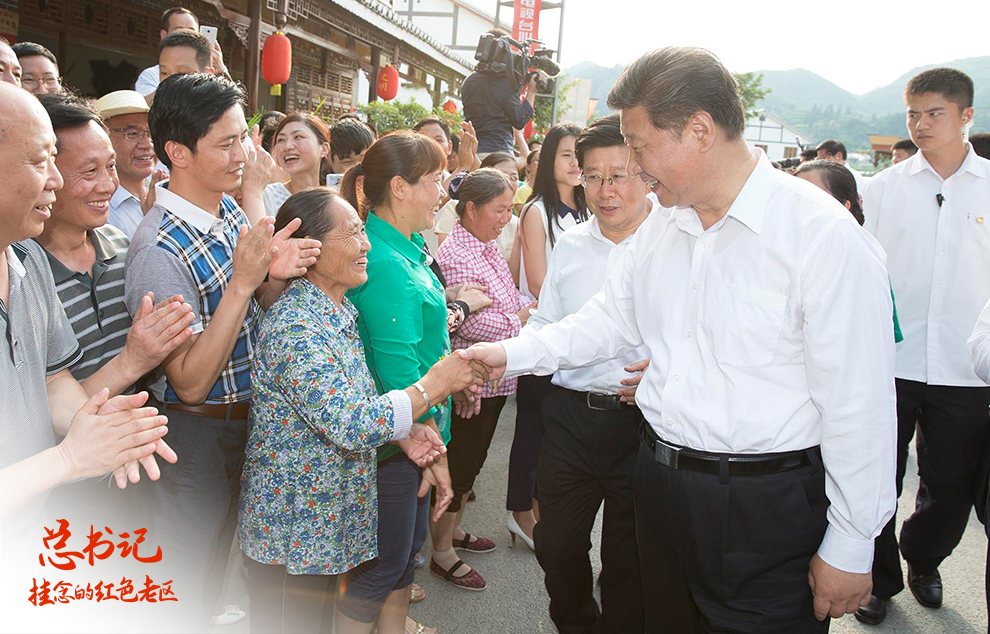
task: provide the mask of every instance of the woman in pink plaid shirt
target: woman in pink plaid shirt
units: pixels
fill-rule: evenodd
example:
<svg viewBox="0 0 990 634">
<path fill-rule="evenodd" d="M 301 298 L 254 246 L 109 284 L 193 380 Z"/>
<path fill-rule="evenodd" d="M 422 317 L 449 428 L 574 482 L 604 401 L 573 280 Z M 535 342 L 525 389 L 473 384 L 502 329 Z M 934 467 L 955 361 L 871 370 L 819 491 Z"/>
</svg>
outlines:
<svg viewBox="0 0 990 634">
<path fill-rule="evenodd" d="M 472 343 L 498 341 L 516 336 L 526 322 L 533 307 L 514 284 L 509 268 L 496 243 L 501 232 L 511 219 L 515 186 L 505 174 L 493 168 L 483 168 L 451 183 L 451 197 L 457 200 L 456 211 L 459 219 L 437 252 L 436 259 L 449 287 L 464 283 L 485 286 L 492 305 L 469 316 L 451 337 L 451 349 L 468 348 Z M 456 550 L 463 550 L 475 553 L 491 552 L 496 546 L 491 540 L 470 535 L 460 528 L 461 512 L 477 475 L 483 466 L 506 397 L 516 391 L 516 379 L 508 379 L 484 388 L 480 413 L 465 421 L 456 409 L 452 417 L 448 457 L 454 498 L 443 517 L 432 525 L 433 554 L 430 566 L 431 572 L 462 589 L 479 591 L 488 587 L 484 577 L 457 557 Z"/>
</svg>

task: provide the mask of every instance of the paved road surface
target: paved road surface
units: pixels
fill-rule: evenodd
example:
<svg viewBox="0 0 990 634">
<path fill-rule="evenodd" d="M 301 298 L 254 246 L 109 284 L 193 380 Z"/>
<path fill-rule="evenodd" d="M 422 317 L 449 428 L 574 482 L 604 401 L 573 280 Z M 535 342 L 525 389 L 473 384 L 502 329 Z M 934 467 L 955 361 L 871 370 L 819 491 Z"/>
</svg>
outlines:
<svg viewBox="0 0 990 634">
<path fill-rule="evenodd" d="M 468 592 L 450 586 L 424 569 L 417 571 L 417 581 L 428 593 L 425 601 L 410 608 L 413 618 L 439 629 L 440 634 L 532 634 L 556 632 L 547 612 L 548 600 L 542 581 L 542 572 L 533 554 L 520 541 L 513 550 L 505 524 L 505 492 L 509 453 L 515 420 L 515 401 L 511 398 L 504 409 L 487 461 L 475 488 L 478 499 L 467 507 L 464 522 L 466 531 L 492 538 L 498 546 L 493 553 L 461 556 L 485 576 L 490 586 L 483 592 Z M 887 620 L 879 627 L 865 626 L 849 616 L 833 623 L 830 631 L 834 634 L 896 633 L 901 634 L 982 634 L 987 632 L 987 616 L 984 589 L 984 570 L 987 541 L 981 524 L 973 516 L 961 545 L 940 570 L 946 589 L 944 606 L 938 610 L 929 610 L 919 605 L 906 590 L 890 603 Z M 909 465 L 899 512 L 901 519 L 912 508 L 918 481 L 913 457 Z M 235 572 L 228 576 L 228 594 L 230 602 L 248 606 L 243 583 Z M 232 634 L 249 631 L 247 623 L 243 621 L 234 626 L 214 629 L 218 633 Z M 595 529 L 592 561 L 597 575 L 600 520 Z M 423 554 L 429 558 L 430 545 L 428 540 Z"/>
</svg>

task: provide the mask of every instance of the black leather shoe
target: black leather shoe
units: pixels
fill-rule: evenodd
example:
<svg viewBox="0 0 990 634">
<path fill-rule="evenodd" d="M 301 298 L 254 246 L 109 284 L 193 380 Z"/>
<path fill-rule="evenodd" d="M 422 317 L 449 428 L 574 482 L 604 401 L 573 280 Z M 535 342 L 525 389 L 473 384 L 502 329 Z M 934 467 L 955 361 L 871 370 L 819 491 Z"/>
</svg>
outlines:
<svg viewBox="0 0 990 634">
<path fill-rule="evenodd" d="M 869 603 L 865 606 L 859 608 L 855 613 L 856 619 L 864 623 L 871 625 L 878 625 L 886 618 L 887 612 L 887 599 L 881 598 L 872 594 Z"/>
<path fill-rule="evenodd" d="M 941 608 L 943 597 L 943 588 L 941 578 L 937 570 L 933 574 L 923 575 L 915 573 L 909 563 L 908 566 L 908 584 L 911 591 L 914 596 L 919 603 L 926 607 L 933 608 Z"/>
</svg>

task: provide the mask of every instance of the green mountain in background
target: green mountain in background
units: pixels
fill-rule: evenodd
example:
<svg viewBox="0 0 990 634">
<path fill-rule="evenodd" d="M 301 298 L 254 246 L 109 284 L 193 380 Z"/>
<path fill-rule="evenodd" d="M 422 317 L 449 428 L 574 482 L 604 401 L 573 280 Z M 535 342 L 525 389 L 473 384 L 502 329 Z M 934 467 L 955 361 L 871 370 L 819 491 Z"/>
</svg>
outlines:
<svg viewBox="0 0 990 634">
<path fill-rule="evenodd" d="M 773 91 L 758 105 L 817 141 L 832 137 L 843 141 L 852 151 L 870 149 L 869 134 L 877 134 L 907 136 L 904 119 L 903 90 L 910 78 L 923 70 L 940 66 L 949 66 L 966 72 L 973 80 L 976 87 L 975 100 L 974 132 L 990 132 L 990 56 L 963 59 L 915 68 L 885 86 L 858 96 L 808 70 L 763 71 L 763 85 Z M 605 102 L 608 91 L 622 72 L 624 66 L 602 67 L 590 62 L 583 62 L 563 71 L 572 77 L 592 80 L 591 97 L 600 99 L 595 114 L 599 116 L 608 112 Z"/>
</svg>

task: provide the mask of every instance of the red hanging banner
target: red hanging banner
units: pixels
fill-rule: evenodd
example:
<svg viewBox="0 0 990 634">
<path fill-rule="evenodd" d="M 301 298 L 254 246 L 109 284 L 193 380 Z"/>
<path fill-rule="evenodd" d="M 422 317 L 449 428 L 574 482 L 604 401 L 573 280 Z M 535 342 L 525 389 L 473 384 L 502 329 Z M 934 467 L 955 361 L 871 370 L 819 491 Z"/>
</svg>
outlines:
<svg viewBox="0 0 990 634">
<path fill-rule="evenodd" d="M 515 40 L 523 42 L 527 39 L 538 39 L 539 23 L 541 0 L 514 0 L 514 13 L 513 30 L 512 35 Z"/>
</svg>

